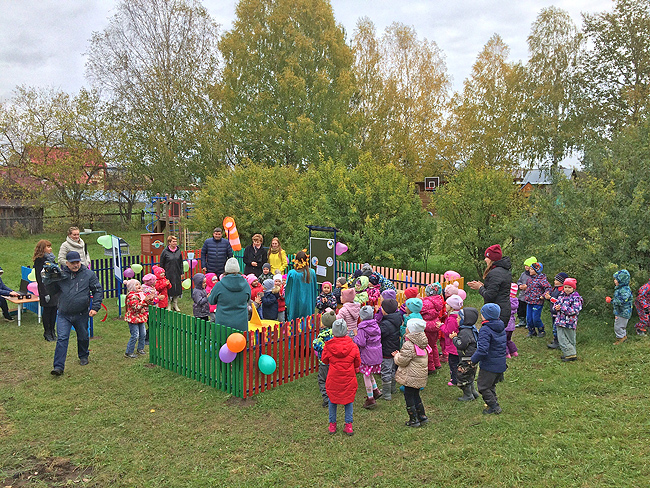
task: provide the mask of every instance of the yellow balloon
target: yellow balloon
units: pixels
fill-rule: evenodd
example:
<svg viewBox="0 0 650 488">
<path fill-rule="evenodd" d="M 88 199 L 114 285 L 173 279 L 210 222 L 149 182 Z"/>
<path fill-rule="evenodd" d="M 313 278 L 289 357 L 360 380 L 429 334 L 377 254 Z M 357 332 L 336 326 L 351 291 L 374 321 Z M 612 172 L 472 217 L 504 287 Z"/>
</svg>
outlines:
<svg viewBox="0 0 650 488">
<path fill-rule="evenodd" d="M 191 286 L 191 280 L 188 278 L 182 282 L 182 288 L 185 289 L 189 289 Z"/>
<path fill-rule="evenodd" d="M 183 268 L 184 272 L 190 271 L 189 270 L 190 267 L 188 262 L 187 261 L 183 261 Z"/>
<path fill-rule="evenodd" d="M 142 265 L 138 264 L 139 263 L 135 263 L 131 265 L 131 269 L 137 274 L 139 274 L 142 270 L 143 269 Z"/>
<path fill-rule="evenodd" d="M 97 238 L 97 243 L 106 248 L 106 249 L 110 249 L 112 245 L 112 237 L 109 235 L 103 235 Z"/>
<path fill-rule="evenodd" d="M 31 281 L 36 281 L 36 278 L 35 271 L 33 268 L 30 273 L 28 275 L 28 280 Z"/>
</svg>

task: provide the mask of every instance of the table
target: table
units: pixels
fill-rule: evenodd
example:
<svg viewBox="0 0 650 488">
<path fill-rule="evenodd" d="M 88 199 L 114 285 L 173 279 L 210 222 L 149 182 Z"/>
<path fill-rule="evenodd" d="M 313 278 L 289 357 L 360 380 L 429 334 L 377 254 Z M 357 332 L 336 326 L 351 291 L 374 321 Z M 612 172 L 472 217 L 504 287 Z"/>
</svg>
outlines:
<svg viewBox="0 0 650 488">
<path fill-rule="evenodd" d="M 17 297 L 9 296 L 4 297 L 7 301 L 11 302 L 17 305 L 18 309 L 18 314 L 17 312 L 18 320 L 18 326 L 21 326 L 22 313 L 23 305 L 27 303 L 32 303 L 37 302 L 38 304 L 37 308 L 38 312 L 38 323 L 42 322 L 41 321 L 41 307 L 39 301 L 39 297 L 32 295 L 32 298 L 28 299 L 18 299 Z"/>
<path fill-rule="evenodd" d="M 107 233 L 106 231 L 100 230 L 92 231 L 94 230 L 85 230 L 81 232 L 80 233 L 81 236 L 86 235 L 95 234 L 99 234 L 106 235 Z"/>
</svg>

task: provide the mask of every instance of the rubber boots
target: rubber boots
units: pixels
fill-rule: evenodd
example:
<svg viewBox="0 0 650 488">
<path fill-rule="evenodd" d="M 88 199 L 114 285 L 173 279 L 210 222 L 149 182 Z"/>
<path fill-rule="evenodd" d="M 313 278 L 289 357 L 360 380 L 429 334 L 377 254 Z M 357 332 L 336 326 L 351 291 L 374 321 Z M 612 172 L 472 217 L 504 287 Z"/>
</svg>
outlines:
<svg viewBox="0 0 650 488">
<path fill-rule="evenodd" d="M 415 407 L 407 406 L 407 412 L 409 415 L 409 421 L 406 422 L 405 425 L 411 427 L 420 427 L 420 423 Z"/>
<path fill-rule="evenodd" d="M 473 395 L 472 390 L 472 386 L 470 385 L 466 385 L 461 387 L 462 393 L 463 391 L 463 396 L 456 399 L 459 401 L 471 401 L 476 399 Z"/>
<path fill-rule="evenodd" d="M 417 416 L 419 421 L 420 425 L 424 425 L 428 422 L 428 418 L 425 414 L 425 410 L 423 405 L 424 404 L 420 403 L 415 406 Z"/>
<path fill-rule="evenodd" d="M 479 396 L 479 394 L 476 389 L 474 385 L 474 383 L 473 383 L 469 386 L 471 386 L 471 390 L 472 394 L 476 400 Z"/>
<path fill-rule="evenodd" d="M 396 380 L 393 378 L 391 382 L 391 392 L 392 394 L 396 394 L 398 390 L 396 386 Z"/>
<path fill-rule="evenodd" d="M 383 382 L 382 387 L 382 398 L 387 401 L 391 401 L 392 399 L 391 382 Z"/>
<path fill-rule="evenodd" d="M 179 312 L 181 311 L 178 305 L 178 301 L 179 297 L 178 296 L 174 296 L 172 300 L 172 307 L 174 311 Z"/>
</svg>

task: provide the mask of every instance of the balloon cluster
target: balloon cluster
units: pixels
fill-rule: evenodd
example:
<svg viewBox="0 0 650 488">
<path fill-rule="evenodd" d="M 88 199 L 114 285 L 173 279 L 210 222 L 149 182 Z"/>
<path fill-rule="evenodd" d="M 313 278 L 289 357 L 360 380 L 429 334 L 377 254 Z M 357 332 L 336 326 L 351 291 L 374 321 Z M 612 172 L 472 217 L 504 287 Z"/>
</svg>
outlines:
<svg viewBox="0 0 650 488">
<path fill-rule="evenodd" d="M 126 278 L 130 279 L 134 278 L 136 274 L 140 274 L 141 273 L 143 269 L 142 265 L 138 264 L 139 263 L 135 263 L 130 266 L 130 267 L 125 269 L 123 272 L 123 276 Z"/>
<path fill-rule="evenodd" d="M 219 357 L 222 362 L 227 363 L 231 363 L 236 357 L 239 352 L 243 351 L 246 346 L 246 340 L 243 334 L 239 333 L 232 333 L 227 339 L 226 343 L 222 345 L 219 351 Z"/>
</svg>

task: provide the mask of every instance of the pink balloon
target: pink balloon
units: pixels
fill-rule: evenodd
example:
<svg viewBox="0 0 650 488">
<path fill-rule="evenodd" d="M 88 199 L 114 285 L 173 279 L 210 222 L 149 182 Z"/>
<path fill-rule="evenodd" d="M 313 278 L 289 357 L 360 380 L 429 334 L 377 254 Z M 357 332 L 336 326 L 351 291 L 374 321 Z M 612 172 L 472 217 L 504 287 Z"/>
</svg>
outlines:
<svg viewBox="0 0 650 488">
<path fill-rule="evenodd" d="M 462 289 L 459 289 L 458 291 L 458 295 L 464 300 L 465 300 L 467 296 L 466 292 Z"/>
<path fill-rule="evenodd" d="M 40 295 L 38 293 L 38 286 L 37 282 L 32 282 L 27 285 L 27 290 L 34 295 L 36 296 Z"/>
<path fill-rule="evenodd" d="M 123 276 L 130 279 L 131 277 L 132 279 L 135 275 L 135 272 L 129 267 L 123 271 Z"/>
<path fill-rule="evenodd" d="M 198 262 L 196 259 L 191 259 L 190 261 L 190 265 L 191 269 L 193 269 L 197 266 Z"/>
<path fill-rule="evenodd" d="M 340 242 L 337 242 L 336 244 L 335 251 L 337 256 L 339 256 L 344 253 L 348 250 L 348 246 Z"/>
</svg>

